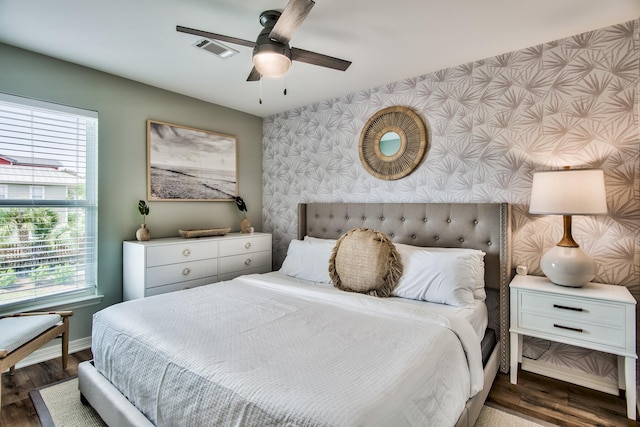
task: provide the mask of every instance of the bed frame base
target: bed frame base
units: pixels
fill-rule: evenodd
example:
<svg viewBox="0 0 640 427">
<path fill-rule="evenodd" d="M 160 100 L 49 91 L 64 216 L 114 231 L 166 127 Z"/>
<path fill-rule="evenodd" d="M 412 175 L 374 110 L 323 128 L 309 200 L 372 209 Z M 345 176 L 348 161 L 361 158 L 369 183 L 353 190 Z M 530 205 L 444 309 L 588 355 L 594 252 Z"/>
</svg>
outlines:
<svg viewBox="0 0 640 427">
<path fill-rule="evenodd" d="M 149 427 L 154 425 L 98 371 L 90 361 L 86 361 L 79 364 L 78 368 L 79 386 L 82 402 L 91 406 L 108 426 L 137 427 Z M 484 369 L 484 388 L 472 398 L 468 400 L 463 411 L 454 427 L 473 427 L 481 411 L 500 366 L 500 346 L 496 345 Z"/>
<path fill-rule="evenodd" d="M 454 427 L 474 427 L 486 400 L 494 381 L 500 366 L 500 346 L 499 342 L 494 349 L 487 363 L 484 368 L 484 384 L 483 389 L 466 402 L 465 408 L 463 412 Z"/>
<path fill-rule="evenodd" d="M 108 426 L 147 427 L 153 427 L 152 423 L 98 371 L 90 361 L 86 361 L 78 364 L 78 369 L 79 389 L 83 403 L 88 402 Z"/>
</svg>

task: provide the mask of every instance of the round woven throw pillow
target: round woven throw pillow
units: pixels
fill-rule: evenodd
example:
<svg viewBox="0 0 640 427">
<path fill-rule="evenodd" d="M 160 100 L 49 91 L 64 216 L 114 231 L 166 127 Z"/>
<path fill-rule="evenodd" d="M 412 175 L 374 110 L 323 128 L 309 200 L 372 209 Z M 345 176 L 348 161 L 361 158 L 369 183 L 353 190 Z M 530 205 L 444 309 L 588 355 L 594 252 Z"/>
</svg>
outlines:
<svg viewBox="0 0 640 427">
<path fill-rule="evenodd" d="M 361 293 L 379 297 L 388 297 L 397 284 L 402 274 L 403 267 L 400 256 L 395 246 L 384 233 L 374 230 L 363 228 L 355 228 L 343 235 L 335 244 L 329 262 L 329 273 L 334 287 L 346 291 Z"/>
</svg>

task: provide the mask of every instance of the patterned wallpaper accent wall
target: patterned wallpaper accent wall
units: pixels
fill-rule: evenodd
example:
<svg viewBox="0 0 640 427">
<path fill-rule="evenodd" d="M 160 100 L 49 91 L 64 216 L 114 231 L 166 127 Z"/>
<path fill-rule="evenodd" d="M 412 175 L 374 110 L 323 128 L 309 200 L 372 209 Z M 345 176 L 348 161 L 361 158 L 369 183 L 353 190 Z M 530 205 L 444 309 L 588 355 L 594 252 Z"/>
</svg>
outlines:
<svg viewBox="0 0 640 427">
<path fill-rule="evenodd" d="M 605 28 L 423 75 L 306 106 L 265 118 L 263 126 L 263 228 L 274 235 L 274 263 L 277 268 L 284 258 L 290 240 L 296 238 L 298 202 L 508 202 L 513 204 L 513 265 L 526 265 L 531 273 L 541 275 L 539 260 L 542 253 L 557 243 L 562 235 L 562 217 L 529 215 L 528 206 L 533 172 L 570 166 L 574 168 L 603 168 L 605 175 L 609 215 L 597 217 L 573 217 L 573 236 L 598 264 L 595 281 L 627 285 L 638 298 L 640 294 L 640 197 L 639 90 L 640 68 L 639 19 Z M 423 117 L 431 135 L 430 147 L 422 164 L 408 177 L 395 181 L 383 181 L 370 176 L 361 165 L 358 153 L 358 141 L 364 124 L 377 110 L 394 105 L 408 106 Z"/>
</svg>

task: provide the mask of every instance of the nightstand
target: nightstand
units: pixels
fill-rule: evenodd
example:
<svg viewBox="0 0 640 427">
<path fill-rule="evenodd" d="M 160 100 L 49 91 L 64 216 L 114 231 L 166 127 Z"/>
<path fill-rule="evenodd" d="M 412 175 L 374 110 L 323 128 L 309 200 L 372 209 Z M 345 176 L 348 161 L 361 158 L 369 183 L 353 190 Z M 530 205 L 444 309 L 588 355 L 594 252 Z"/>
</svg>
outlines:
<svg viewBox="0 0 640 427">
<path fill-rule="evenodd" d="M 636 302 L 626 287 L 591 283 L 581 288 L 564 287 L 553 284 L 545 277 L 516 275 L 510 285 L 510 308 L 511 312 L 510 333 L 511 342 L 510 379 L 512 384 L 517 384 L 518 363 L 522 362 L 523 335 L 530 336 L 613 354 L 617 355 L 620 362 L 619 379 L 620 388 L 626 389 L 627 413 L 629 419 L 636 420 L 636 372 L 635 331 L 636 327 L 635 308 Z"/>
</svg>

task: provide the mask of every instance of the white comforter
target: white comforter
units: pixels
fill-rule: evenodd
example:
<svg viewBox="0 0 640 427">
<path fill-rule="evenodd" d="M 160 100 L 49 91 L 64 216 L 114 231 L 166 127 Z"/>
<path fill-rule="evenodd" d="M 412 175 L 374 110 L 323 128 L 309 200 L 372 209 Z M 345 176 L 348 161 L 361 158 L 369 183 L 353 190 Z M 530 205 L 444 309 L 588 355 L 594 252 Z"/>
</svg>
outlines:
<svg viewBox="0 0 640 427">
<path fill-rule="evenodd" d="M 483 380 L 479 338 L 466 320 L 429 312 L 419 305 L 406 303 L 400 298 L 381 299 L 323 288 L 281 282 L 273 274 L 245 276 L 234 280 L 114 305 L 94 315 L 92 351 L 97 369 L 155 424 L 170 426 L 404 426 L 453 426 L 462 411 L 466 400 L 481 389 Z"/>
</svg>

